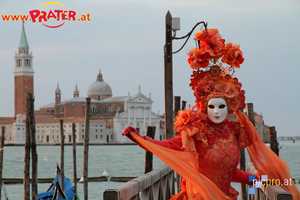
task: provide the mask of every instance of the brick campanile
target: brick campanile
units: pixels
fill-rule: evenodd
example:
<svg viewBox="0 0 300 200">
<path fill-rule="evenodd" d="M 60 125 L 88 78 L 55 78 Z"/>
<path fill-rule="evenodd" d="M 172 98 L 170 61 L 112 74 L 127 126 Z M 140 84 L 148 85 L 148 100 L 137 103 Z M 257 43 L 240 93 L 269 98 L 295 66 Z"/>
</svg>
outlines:
<svg viewBox="0 0 300 200">
<path fill-rule="evenodd" d="M 18 53 L 15 54 L 15 69 L 13 73 L 14 73 L 14 86 L 15 94 L 14 92 L 15 108 L 15 116 L 14 114 L 15 118 L 17 114 L 25 114 L 26 112 L 26 93 L 30 93 L 34 94 L 34 73 L 32 65 L 32 59 L 33 57 L 31 52 L 29 55 L 29 47 L 26 36 L 24 26 L 24 21 L 22 25 L 22 30 L 21 37 L 18 49 Z"/>
</svg>

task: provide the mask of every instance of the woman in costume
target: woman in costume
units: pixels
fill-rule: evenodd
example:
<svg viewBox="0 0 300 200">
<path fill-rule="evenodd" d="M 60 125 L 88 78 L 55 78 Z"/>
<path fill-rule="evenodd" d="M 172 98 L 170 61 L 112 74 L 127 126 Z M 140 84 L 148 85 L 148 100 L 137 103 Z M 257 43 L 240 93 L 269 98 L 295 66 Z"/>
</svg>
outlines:
<svg viewBox="0 0 300 200">
<path fill-rule="evenodd" d="M 190 52 L 188 61 L 193 71 L 192 77 L 190 85 L 194 91 L 196 105 L 191 109 L 179 111 L 175 124 L 176 131 L 181 133 L 174 138 L 163 141 L 154 140 L 146 136 L 140 136 L 138 132 L 132 127 L 127 127 L 122 134 L 137 143 L 142 147 L 152 152 L 183 177 L 183 181 L 181 183 L 182 191 L 171 198 L 174 199 L 196 200 L 205 199 L 237 199 L 238 193 L 235 189 L 230 186 L 231 181 L 247 184 L 254 184 L 248 180 L 250 173 L 245 172 L 237 168 L 240 156 L 239 149 L 246 148 L 259 174 L 263 175 L 267 175 L 272 179 L 279 179 L 283 182 L 284 179 L 290 178 L 290 176 L 287 164 L 283 161 L 267 147 L 261 140 L 252 124 L 240 110 L 245 109 L 245 93 L 241 88 L 242 85 L 232 75 L 234 71 L 232 67 L 239 69 L 244 60 L 242 53 L 238 46 L 231 43 L 225 44 L 225 40 L 222 39 L 217 29 L 208 29 L 195 34 L 196 39 L 200 41 L 199 49 L 195 48 Z M 294 199 L 300 199 L 299 192 L 295 186 L 284 187 L 293 195 Z M 234 112 L 235 112 L 241 122 L 229 122 L 227 117 Z M 222 63 L 230 65 L 230 67 L 225 67 Z M 222 62 L 218 63 L 219 58 Z"/>
</svg>

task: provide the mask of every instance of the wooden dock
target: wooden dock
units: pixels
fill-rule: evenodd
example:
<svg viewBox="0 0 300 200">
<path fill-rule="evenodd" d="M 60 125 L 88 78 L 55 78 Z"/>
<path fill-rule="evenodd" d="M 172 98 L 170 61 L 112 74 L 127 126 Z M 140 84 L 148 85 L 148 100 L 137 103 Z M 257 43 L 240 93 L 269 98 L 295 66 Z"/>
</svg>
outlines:
<svg viewBox="0 0 300 200">
<path fill-rule="evenodd" d="M 2 182 L 6 184 L 23 184 L 23 178 L 2 178 Z M 103 182 L 108 181 L 108 178 L 106 177 L 100 176 L 102 177 L 92 177 L 88 178 L 89 182 Z M 38 183 L 52 183 L 54 179 L 55 178 L 39 178 L 38 181 Z M 30 179 L 30 183 L 32 183 L 32 179 Z M 77 183 L 79 180 L 81 179 L 77 179 Z M 120 182 L 122 182 L 121 180 Z"/>
</svg>

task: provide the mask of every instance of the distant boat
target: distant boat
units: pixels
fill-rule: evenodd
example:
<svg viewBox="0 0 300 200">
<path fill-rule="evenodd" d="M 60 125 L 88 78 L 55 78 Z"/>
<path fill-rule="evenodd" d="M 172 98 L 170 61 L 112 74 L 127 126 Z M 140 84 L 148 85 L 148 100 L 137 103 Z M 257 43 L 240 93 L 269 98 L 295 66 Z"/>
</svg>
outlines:
<svg viewBox="0 0 300 200">
<path fill-rule="evenodd" d="M 4 200 L 8 200 L 6 189 L 5 185 L 6 184 L 2 183 L 2 194 L 3 196 L 1 197 L 4 197 Z"/>
<path fill-rule="evenodd" d="M 56 176 L 52 183 L 46 192 L 40 193 L 38 195 L 38 200 L 46 200 L 63 199 L 72 200 L 76 197 L 78 199 L 77 195 L 74 194 L 73 189 L 74 191 L 74 187 L 71 182 L 71 181 L 64 176 L 65 190 L 65 191 L 62 190 L 61 185 L 61 175 L 59 167 L 57 165 Z"/>
<path fill-rule="evenodd" d="M 83 182 L 84 178 L 82 176 L 79 181 L 79 183 L 83 183 L 84 181 Z"/>
<path fill-rule="evenodd" d="M 109 175 L 107 171 L 105 170 L 102 175 L 104 177 L 109 177 Z"/>
<path fill-rule="evenodd" d="M 277 142 L 278 148 L 281 149 L 285 149 L 285 145 L 284 144 L 282 145 L 281 146 L 279 142 Z M 270 143 L 266 143 L 264 144 L 270 148 Z"/>
</svg>

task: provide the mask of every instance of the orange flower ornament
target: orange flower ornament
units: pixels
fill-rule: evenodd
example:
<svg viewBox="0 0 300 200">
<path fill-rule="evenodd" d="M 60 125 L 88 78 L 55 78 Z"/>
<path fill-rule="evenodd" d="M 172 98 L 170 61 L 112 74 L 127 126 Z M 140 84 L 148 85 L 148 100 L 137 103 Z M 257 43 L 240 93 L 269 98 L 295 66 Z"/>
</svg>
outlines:
<svg viewBox="0 0 300 200">
<path fill-rule="evenodd" d="M 225 45 L 225 49 L 226 53 L 222 59 L 222 62 L 231 65 L 231 66 L 236 68 L 240 68 L 240 64 L 242 64 L 244 60 L 242 51 L 240 50 L 240 46 L 235 44 L 234 46 L 232 43 L 229 43 Z"/>
</svg>

